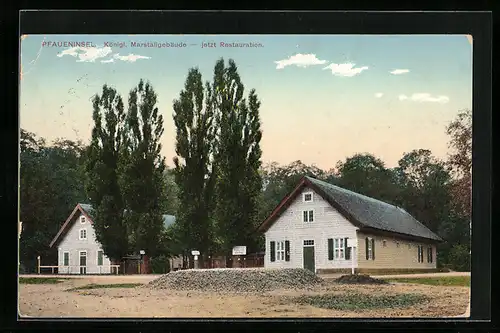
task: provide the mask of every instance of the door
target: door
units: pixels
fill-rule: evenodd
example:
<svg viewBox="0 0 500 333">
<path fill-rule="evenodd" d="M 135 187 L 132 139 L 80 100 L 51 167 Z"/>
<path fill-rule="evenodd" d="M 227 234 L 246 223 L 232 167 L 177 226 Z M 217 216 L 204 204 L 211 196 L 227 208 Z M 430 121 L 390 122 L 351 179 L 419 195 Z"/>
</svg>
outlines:
<svg viewBox="0 0 500 333">
<path fill-rule="evenodd" d="M 87 252 L 85 251 L 80 251 L 79 265 L 80 267 L 80 274 L 86 274 L 87 258 Z"/>
<path fill-rule="evenodd" d="M 303 252 L 303 268 L 311 271 L 315 274 L 315 257 L 314 244 L 314 240 L 306 240 L 304 241 Z"/>
</svg>

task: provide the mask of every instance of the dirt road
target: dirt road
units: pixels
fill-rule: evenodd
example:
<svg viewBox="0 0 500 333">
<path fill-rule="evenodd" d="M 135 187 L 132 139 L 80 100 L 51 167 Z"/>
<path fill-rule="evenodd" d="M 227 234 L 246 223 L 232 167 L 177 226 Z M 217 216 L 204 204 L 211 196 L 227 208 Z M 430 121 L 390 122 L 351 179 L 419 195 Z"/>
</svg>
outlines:
<svg viewBox="0 0 500 333">
<path fill-rule="evenodd" d="M 410 284 L 379 285 L 375 286 L 371 285 L 358 286 L 329 283 L 310 291 L 288 291 L 284 290 L 257 294 L 221 294 L 215 293 L 181 292 L 170 290 L 153 290 L 147 287 L 127 288 L 114 288 L 83 290 L 67 290 L 72 288 L 94 283 L 103 284 L 126 283 L 146 283 L 155 276 L 91 276 L 69 279 L 59 284 L 20 284 L 19 305 L 21 315 L 36 317 L 188 317 L 395 317 L 455 317 L 463 314 L 469 303 L 469 287 L 447 287 Z M 406 293 L 417 293 L 425 295 L 430 298 L 428 302 L 401 309 L 386 309 L 346 311 L 323 309 L 290 301 L 290 297 L 305 295 L 344 294 L 350 292 L 372 295 L 382 295 Z"/>
</svg>

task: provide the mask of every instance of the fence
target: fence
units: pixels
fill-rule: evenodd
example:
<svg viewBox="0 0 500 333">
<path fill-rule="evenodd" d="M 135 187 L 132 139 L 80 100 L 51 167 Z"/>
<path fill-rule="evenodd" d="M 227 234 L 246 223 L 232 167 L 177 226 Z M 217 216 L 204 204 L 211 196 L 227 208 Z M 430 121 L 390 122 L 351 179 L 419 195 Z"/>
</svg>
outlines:
<svg viewBox="0 0 500 333">
<path fill-rule="evenodd" d="M 264 267 L 264 254 L 250 254 L 245 256 L 231 256 L 232 264 L 232 268 L 251 268 Z M 208 263 L 206 268 L 226 268 L 226 256 L 216 256 L 209 259 Z"/>
<path fill-rule="evenodd" d="M 37 270 L 38 274 L 41 274 L 42 269 L 50 269 L 52 274 L 76 274 L 71 272 L 70 268 L 77 268 L 76 271 L 80 272 L 80 267 L 83 267 L 81 266 L 56 266 L 58 265 L 52 266 L 41 266 L 39 265 Z M 110 268 L 110 274 L 118 274 L 119 272 L 120 265 L 109 265 L 105 266 L 98 266 L 100 272 L 96 273 L 92 273 L 95 274 L 102 274 L 102 271 L 106 268 Z"/>
</svg>

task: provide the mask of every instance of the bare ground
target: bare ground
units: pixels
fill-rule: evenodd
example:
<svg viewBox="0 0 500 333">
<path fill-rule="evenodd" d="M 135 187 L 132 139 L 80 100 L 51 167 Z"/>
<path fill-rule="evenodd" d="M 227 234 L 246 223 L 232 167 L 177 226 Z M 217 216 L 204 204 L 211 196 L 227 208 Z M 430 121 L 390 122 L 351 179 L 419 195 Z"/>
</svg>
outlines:
<svg viewBox="0 0 500 333">
<path fill-rule="evenodd" d="M 152 290 L 146 287 L 128 288 L 116 288 L 70 291 L 68 289 L 93 283 L 113 284 L 118 283 L 146 283 L 153 278 L 142 276 L 113 276 L 101 277 L 91 277 L 70 279 L 58 284 L 19 284 L 19 307 L 21 316 L 40 317 L 246 317 L 451 317 L 462 316 L 468 307 L 470 296 L 468 287 L 449 287 L 409 284 L 378 285 L 374 286 L 341 285 L 332 283 L 307 291 L 292 291 L 282 290 L 258 294 L 226 294 L 191 292 L 182 292 L 170 290 Z M 402 309 L 382 309 L 362 311 L 343 311 L 323 309 L 307 305 L 299 305 L 289 299 L 294 296 L 321 294 L 326 293 L 341 294 L 349 291 L 369 295 L 408 293 L 417 293 L 427 295 L 431 300 L 422 304 Z"/>
</svg>

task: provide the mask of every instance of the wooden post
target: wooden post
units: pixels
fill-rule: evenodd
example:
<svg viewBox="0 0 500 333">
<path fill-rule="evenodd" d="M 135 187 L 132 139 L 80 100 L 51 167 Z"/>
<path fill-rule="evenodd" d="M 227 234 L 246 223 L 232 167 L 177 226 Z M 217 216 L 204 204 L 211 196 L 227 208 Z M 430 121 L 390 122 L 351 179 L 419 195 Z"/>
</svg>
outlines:
<svg viewBox="0 0 500 333">
<path fill-rule="evenodd" d="M 40 263 L 41 259 L 40 261 L 40 256 L 37 256 L 37 273 L 40 274 Z"/>
<path fill-rule="evenodd" d="M 356 251 L 355 252 L 355 247 L 351 247 L 351 263 L 352 261 L 351 270 L 351 274 L 354 275 L 355 273 L 355 264 L 354 260 Z"/>
</svg>

